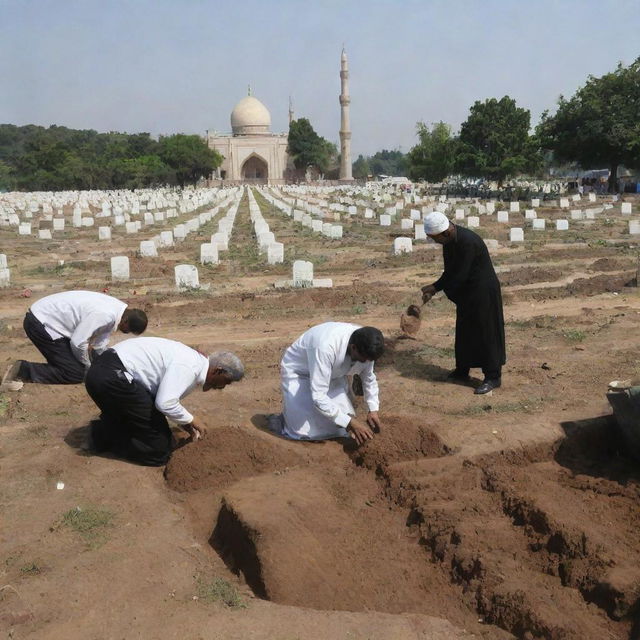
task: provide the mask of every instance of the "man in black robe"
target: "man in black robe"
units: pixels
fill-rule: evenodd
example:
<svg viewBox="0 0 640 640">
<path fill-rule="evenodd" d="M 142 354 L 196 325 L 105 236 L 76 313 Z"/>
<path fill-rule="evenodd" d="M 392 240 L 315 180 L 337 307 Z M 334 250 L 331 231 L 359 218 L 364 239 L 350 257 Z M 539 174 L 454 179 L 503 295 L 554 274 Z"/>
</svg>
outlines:
<svg viewBox="0 0 640 640">
<path fill-rule="evenodd" d="M 456 305 L 456 324 L 455 347 L 456 368 L 449 375 L 449 379 L 468 381 L 470 368 L 480 367 L 484 375 L 484 382 L 474 390 L 476 394 L 485 394 L 501 386 L 501 370 L 506 361 L 503 311 L 500 285 L 486 246 L 481 238 L 471 230 L 453 224 L 439 211 L 427 215 L 424 221 L 425 233 L 436 242 L 443 245 L 444 273 L 436 282 L 422 288 L 423 301 L 427 302 L 437 292 L 443 290 L 448 298 Z"/>
</svg>

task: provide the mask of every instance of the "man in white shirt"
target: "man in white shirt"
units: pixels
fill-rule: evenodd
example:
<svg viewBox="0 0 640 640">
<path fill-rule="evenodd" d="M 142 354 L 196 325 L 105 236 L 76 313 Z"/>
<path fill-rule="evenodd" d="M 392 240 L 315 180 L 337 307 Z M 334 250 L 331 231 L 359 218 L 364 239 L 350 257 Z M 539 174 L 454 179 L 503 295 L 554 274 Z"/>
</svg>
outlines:
<svg viewBox="0 0 640 640">
<path fill-rule="evenodd" d="M 283 397 L 283 414 L 269 417 L 270 429 L 286 437 L 294 439 L 315 440 L 352 436 L 360 445 L 373 437 L 373 430 L 380 429 L 378 387 L 373 364 L 384 352 L 384 337 L 377 328 L 339 322 L 327 322 L 311 328 L 287 348 L 281 362 L 281 386 Z M 349 394 L 347 375 L 358 374 L 361 379 L 368 412 L 366 421 L 357 419 Z"/>
<path fill-rule="evenodd" d="M 138 309 L 128 309 L 126 303 L 105 294 L 87 291 L 68 291 L 47 296 L 34 303 L 26 314 L 23 325 L 26 334 L 46 359 L 47 363 L 35 363 L 18 360 L 4 379 L 47 384 L 76 384 L 82 382 L 90 363 L 90 351 L 100 355 L 107 347 L 112 333 L 117 330 L 138 335 L 145 331 L 147 324 L 146 314 Z"/>
<path fill-rule="evenodd" d="M 167 421 L 168 417 L 195 439 L 204 436 L 205 429 L 181 404 L 181 399 L 199 386 L 204 390 L 221 389 L 244 376 L 244 366 L 238 357 L 229 352 L 217 352 L 207 356 L 177 341 L 154 337 L 141 337 L 122 341 L 95 359 L 86 375 L 85 384 L 88 393 L 101 410 L 100 420 L 92 422 L 90 436 L 91 446 L 96 453 L 107 452 L 147 466 L 158 466 L 166 464 L 172 452 L 172 434 Z"/>
</svg>

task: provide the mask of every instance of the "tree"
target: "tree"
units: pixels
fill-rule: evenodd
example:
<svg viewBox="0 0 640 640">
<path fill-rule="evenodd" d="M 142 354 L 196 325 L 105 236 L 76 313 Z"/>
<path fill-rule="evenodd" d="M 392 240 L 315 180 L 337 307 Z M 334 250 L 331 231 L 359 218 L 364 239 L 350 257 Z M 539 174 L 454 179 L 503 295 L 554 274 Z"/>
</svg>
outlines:
<svg viewBox="0 0 640 640">
<path fill-rule="evenodd" d="M 337 149 L 335 145 L 316 133 L 308 119 L 302 118 L 291 122 L 288 137 L 288 152 L 292 157 L 294 165 L 299 175 L 304 175 L 308 167 L 315 167 L 320 173 L 326 173 L 337 157 Z"/>
<path fill-rule="evenodd" d="M 365 179 L 371 175 L 371 168 L 369 164 L 368 158 L 362 157 L 364 156 L 360 154 L 357 159 L 352 165 L 352 174 L 354 178 L 359 179 Z"/>
<path fill-rule="evenodd" d="M 222 163 L 223 157 L 217 152 L 209 148 L 206 142 L 200 137 L 196 135 L 175 134 L 171 136 L 161 137 L 159 141 L 160 150 L 159 154 L 162 161 L 166 165 L 174 170 L 177 182 L 181 186 L 188 184 L 195 184 L 199 179 L 209 176 L 215 168 Z"/>
<path fill-rule="evenodd" d="M 501 182 L 506 178 L 527 171 L 535 171 L 540 163 L 540 158 L 533 138 L 529 136 L 530 122 L 530 110 L 517 107 L 515 100 L 505 95 L 502 99 L 488 99 L 483 102 L 476 101 L 470 110 L 470 115 L 461 127 L 455 165 L 457 170 L 464 175 L 475 177 L 484 177 Z"/>
<path fill-rule="evenodd" d="M 456 139 L 451 136 L 451 127 L 443 122 L 435 123 L 430 130 L 422 121 L 417 123 L 418 144 L 411 149 L 407 155 L 409 174 L 412 180 L 425 180 L 431 182 L 440 182 L 452 172 L 454 167 Z"/>
<path fill-rule="evenodd" d="M 619 64 L 616 70 L 600 77 L 589 76 L 585 85 L 577 90 L 573 97 L 568 100 L 560 96 L 556 113 L 551 117 L 547 111 L 543 113 L 537 132 L 542 147 L 553 151 L 555 158 L 561 161 L 576 161 L 585 169 L 608 167 L 610 171 L 609 188 L 611 192 L 615 190 L 618 167 L 622 164 L 635 168 L 640 167 L 640 57 L 627 67 Z"/>
</svg>

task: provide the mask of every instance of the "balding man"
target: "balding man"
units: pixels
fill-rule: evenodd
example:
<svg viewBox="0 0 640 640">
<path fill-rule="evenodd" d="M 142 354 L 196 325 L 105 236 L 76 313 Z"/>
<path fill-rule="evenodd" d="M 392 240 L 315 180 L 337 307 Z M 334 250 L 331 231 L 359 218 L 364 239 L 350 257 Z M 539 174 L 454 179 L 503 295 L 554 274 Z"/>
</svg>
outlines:
<svg viewBox="0 0 640 640">
<path fill-rule="evenodd" d="M 90 446 L 96 453 L 107 452 L 147 466 L 165 465 L 171 456 L 173 440 L 167 417 L 196 439 L 205 435 L 206 428 L 181 405 L 181 399 L 199 387 L 204 391 L 220 389 L 244 377 L 244 366 L 237 356 L 229 352 L 217 352 L 207 356 L 177 341 L 154 337 L 143 337 L 126 340 L 117 344 L 94 360 L 86 376 L 85 385 L 88 393 L 102 412 L 99 420 L 91 423 Z"/>
<path fill-rule="evenodd" d="M 501 386 L 501 370 L 506 360 L 503 311 L 500 285 L 485 244 L 481 238 L 471 230 L 451 223 L 445 215 L 439 212 L 434 212 L 427 215 L 424 220 L 425 233 L 436 242 L 443 245 L 444 272 L 435 283 L 422 287 L 423 301 L 426 302 L 439 291 L 443 290 L 448 298 L 456 304 L 456 323 L 455 350 L 456 368 L 448 375 L 451 380 L 468 381 L 470 368 L 480 367 L 484 375 L 484 382 L 474 390 L 476 394 L 485 394 Z"/>
</svg>

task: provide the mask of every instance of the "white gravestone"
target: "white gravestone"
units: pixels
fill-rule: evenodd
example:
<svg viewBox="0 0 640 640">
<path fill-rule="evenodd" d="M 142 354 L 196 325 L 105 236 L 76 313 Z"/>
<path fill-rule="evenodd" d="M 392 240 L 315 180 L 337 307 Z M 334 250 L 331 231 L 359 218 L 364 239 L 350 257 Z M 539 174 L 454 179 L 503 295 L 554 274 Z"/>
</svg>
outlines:
<svg viewBox="0 0 640 640">
<path fill-rule="evenodd" d="M 546 225 L 546 220 L 542 218 L 537 218 L 532 220 L 532 228 L 535 230 L 543 230 L 544 232 Z"/>
<path fill-rule="evenodd" d="M 200 262 L 203 264 L 218 264 L 219 260 L 218 255 L 218 249 L 216 245 L 209 243 L 205 243 L 200 245 Z"/>
<path fill-rule="evenodd" d="M 308 261 L 296 260 L 293 264 L 293 287 L 309 287 L 313 286 L 313 263 Z"/>
<path fill-rule="evenodd" d="M 465 216 L 464 210 L 460 209 L 456 209 L 455 214 L 455 220 L 464 220 Z"/>
<path fill-rule="evenodd" d="M 267 260 L 268 264 L 278 264 L 284 262 L 284 244 L 279 242 L 274 242 L 269 245 L 267 249 Z"/>
<path fill-rule="evenodd" d="M 126 233 L 129 234 L 134 234 L 138 232 L 137 222 L 126 222 L 125 225 Z"/>
<path fill-rule="evenodd" d="M 219 233 L 214 233 L 211 237 L 211 243 L 216 245 L 219 251 L 224 251 L 228 250 L 228 237 L 226 233 L 217 232 Z"/>
<path fill-rule="evenodd" d="M 518 201 L 513 201 L 511 202 L 510 203 L 510 212 L 519 212 L 520 210 L 520 206 Z"/>
<path fill-rule="evenodd" d="M 322 232 L 323 223 L 322 220 L 314 219 L 311 224 L 311 228 L 313 232 Z"/>
<path fill-rule="evenodd" d="M 525 219 L 530 220 L 534 220 L 537 216 L 537 214 L 535 210 L 531 209 L 527 209 L 525 212 Z"/>
<path fill-rule="evenodd" d="M 477 216 L 469 216 L 467 219 L 467 227 L 470 228 L 476 228 L 480 227 L 480 218 Z"/>
<path fill-rule="evenodd" d="M 539 208 L 540 204 L 540 199 L 536 198 L 535 198 L 531 200 L 531 205 L 533 209 Z"/>
<path fill-rule="evenodd" d="M 186 228 L 184 224 L 179 224 L 174 227 L 173 232 L 174 237 L 175 241 L 182 242 L 185 238 L 187 233 Z"/>
<path fill-rule="evenodd" d="M 495 203 L 493 202 L 487 202 L 486 204 L 486 208 L 487 214 L 493 214 L 495 211 Z"/>
<path fill-rule="evenodd" d="M 410 212 L 410 216 L 411 220 L 416 221 L 420 220 L 421 218 L 421 214 L 419 210 L 415 209 L 411 209 Z"/>
<path fill-rule="evenodd" d="M 158 253 L 157 252 L 157 248 L 155 242 L 152 240 L 145 241 L 141 241 L 139 250 L 142 257 L 157 257 Z"/>
<path fill-rule="evenodd" d="M 422 223 L 416 223 L 414 229 L 414 238 L 416 241 L 421 240 L 426 240 L 427 236 Z"/>
<path fill-rule="evenodd" d="M 568 220 L 564 219 L 558 219 L 556 222 L 556 230 L 560 231 L 564 231 L 569 229 L 569 224 Z"/>
<path fill-rule="evenodd" d="M 65 219 L 63 218 L 53 218 L 53 230 L 56 231 L 64 231 L 65 227 Z"/>
<path fill-rule="evenodd" d="M 18 231 L 19 235 L 30 235 L 31 233 L 31 223 L 20 223 L 18 229 Z"/>
<path fill-rule="evenodd" d="M 640 221 L 638 220 L 630 220 L 629 223 L 629 233 L 633 235 L 635 235 L 640 234 Z"/>
<path fill-rule="evenodd" d="M 0 268 L 0 287 L 6 287 L 10 286 L 10 269 L 6 268 Z"/>
<path fill-rule="evenodd" d="M 510 241 L 513 242 L 523 242 L 524 240 L 524 230 L 521 228 L 511 228 L 510 231 Z"/>
<path fill-rule="evenodd" d="M 509 212 L 505 211 L 498 211 L 497 214 L 497 221 L 500 223 L 508 223 L 509 221 Z"/>
<path fill-rule="evenodd" d="M 160 234 L 160 247 L 170 247 L 174 246 L 174 239 L 172 231 L 162 231 Z"/>
<path fill-rule="evenodd" d="M 412 252 L 413 248 L 411 238 L 405 237 L 399 237 L 394 239 L 393 250 L 394 255 L 399 255 L 399 254 Z"/>
<path fill-rule="evenodd" d="M 632 211 L 632 204 L 629 202 L 625 202 L 621 203 L 621 214 L 624 215 L 631 215 Z"/>
<path fill-rule="evenodd" d="M 52 239 L 51 230 L 47 229 L 41 229 L 38 231 L 38 235 L 39 239 L 47 240 L 51 240 Z"/>
<path fill-rule="evenodd" d="M 364 218 L 366 219 L 370 219 L 374 217 L 374 213 L 372 209 L 368 208 L 366 208 L 364 212 Z"/>
<path fill-rule="evenodd" d="M 588 195 L 589 202 L 596 202 L 597 198 L 596 199 L 596 194 L 591 192 Z"/>
<path fill-rule="evenodd" d="M 330 232 L 330 236 L 329 237 L 333 239 L 341 239 L 343 236 L 343 227 L 340 225 L 332 225 Z"/>
<path fill-rule="evenodd" d="M 90 227 L 94 226 L 94 218 L 92 217 L 83 217 L 81 222 L 83 227 Z"/>
<path fill-rule="evenodd" d="M 7 261 L 6 254 L 0 254 L 0 268 L 4 269 L 7 268 L 8 264 Z"/>
<path fill-rule="evenodd" d="M 111 258 L 111 273 L 113 281 L 128 281 L 130 276 L 129 259 L 127 256 L 116 256 Z"/>
<path fill-rule="evenodd" d="M 560 202 L 559 204 L 560 208 L 569 208 L 569 199 L 567 198 L 560 198 Z"/>
<path fill-rule="evenodd" d="M 387 214 L 382 214 L 381 216 L 380 214 L 379 222 L 380 226 L 390 226 L 391 224 L 391 216 Z"/>
<path fill-rule="evenodd" d="M 584 218 L 582 210 L 572 210 L 571 209 L 570 214 L 572 220 L 580 220 Z"/>
<path fill-rule="evenodd" d="M 404 230 L 412 229 L 414 225 L 414 221 L 412 219 L 408 218 L 404 218 L 400 220 L 401 224 L 401 229 Z"/>
<path fill-rule="evenodd" d="M 103 241 L 110 240 L 111 240 L 111 227 L 104 226 L 100 226 L 99 228 L 98 226 L 98 239 Z"/>
<path fill-rule="evenodd" d="M 179 290 L 192 289 L 198 289 L 200 288 L 197 268 L 193 265 L 183 264 L 178 264 L 174 269 L 176 286 Z"/>
</svg>

